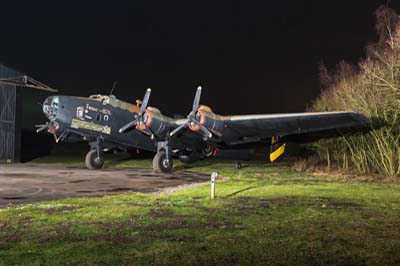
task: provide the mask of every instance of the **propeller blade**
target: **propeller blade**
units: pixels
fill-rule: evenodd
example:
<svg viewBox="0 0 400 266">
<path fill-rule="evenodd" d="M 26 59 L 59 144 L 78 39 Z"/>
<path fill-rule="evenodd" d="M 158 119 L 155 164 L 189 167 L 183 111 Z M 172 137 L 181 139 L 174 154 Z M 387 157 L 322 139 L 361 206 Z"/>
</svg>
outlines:
<svg viewBox="0 0 400 266">
<path fill-rule="evenodd" d="M 140 130 L 140 132 L 146 135 L 150 136 L 150 137 L 152 140 L 155 139 L 155 135 L 154 134 L 150 128 L 145 128 L 144 130 Z"/>
<path fill-rule="evenodd" d="M 56 138 L 56 143 L 57 143 L 64 138 L 65 135 L 69 133 L 69 130 L 66 130 L 62 132 L 60 136 Z"/>
<path fill-rule="evenodd" d="M 200 85 L 197 89 L 194 100 L 192 110 L 193 115 L 195 113 L 196 113 L 199 107 L 200 100 L 201 96 L 201 91 L 202 89 Z"/>
<path fill-rule="evenodd" d="M 181 125 L 175 129 L 170 133 L 170 137 L 171 137 L 179 132 L 188 126 L 188 124 L 186 123 Z"/>
<path fill-rule="evenodd" d="M 148 88 L 143 99 L 141 106 L 141 114 L 142 116 L 145 111 L 147 107 L 151 92 L 151 90 L 152 89 Z"/>
<path fill-rule="evenodd" d="M 212 138 L 212 133 L 203 125 L 199 123 L 198 124 L 200 128 L 200 130 L 203 134 L 203 136 L 205 140 L 208 139 Z"/>
<path fill-rule="evenodd" d="M 44 127 L 42 126 L 47 126 L 48 124 L 47 122 L 46 124 L 42 124 L 34 125 L 34 127 L 39 128 Z"/>
<path fill-rule="evenodd" d="M 214 135 L 219 136 L 217 137 L 222 137 L 222 133 L 218 132 L 219 131 L 209 129 L 210 132 Z"/>
<path fill-rule="evenodd" d="M 48 128 L 48 123 L 41 125 L 36 125 L 34 126 L 38 128 L 36 131 L 36 133 L 38 133 L 42 131 L 47 128 Z"/>
<path fill-rule="evenodd" d="M 206 140 L 212 138 L 213 135 L 212 134 L 205 126 L 197 121 L 190 121 L 193 123 L 198 126 L 199 126 L 200 131 L 202 134 L 204 138 L 204 140 Z"/>
<path fill-rule="evenodd" d="M 128 129 L 130 128 L 137 123 L 137 121 L 139 120 L 135 119 L 125 125 L 119 129 L 119 133 L 123 133 L 124 132 Z"/>
</svg>

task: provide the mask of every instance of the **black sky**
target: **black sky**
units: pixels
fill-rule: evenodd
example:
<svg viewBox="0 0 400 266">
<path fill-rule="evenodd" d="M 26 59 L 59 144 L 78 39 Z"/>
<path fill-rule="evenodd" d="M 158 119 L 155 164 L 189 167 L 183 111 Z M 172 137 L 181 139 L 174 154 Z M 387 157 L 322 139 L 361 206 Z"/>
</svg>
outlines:
<svg viewBox="0 0 400 266">
<path fill-rule="evenodd" d="M 277 1 L 97 1 L 90 2 L 53 1 L 49 3 L 30 1 L 24 4 L 10 1 L 1 5 L 2 35 L 0 45 L 0 61 L 13 67 L 59 90 L 60 94 L 85 95 L 108 92 L 114 81 L 119 81 L 115 93 L 120 98 L 133 102 L 144 94 L 146 87 L 152 87 L 151 105 L 156 106 L 168 114 L 188 112 L 197 86 L 203 85 L 203 103 L 211 106 L 214 111 L 224 114 L 284 112 L 302 111 L 319 92 L 318 75 L 318 65 L 322 59 L 329 68 L 342 60 L 357 62 L 364 54 L 364 48 L 367 43 L 375 40 L 374 23 L 374 9 L 388 1 L 368 0 L 329 1 L 313 0 L 283 0 Z M 389 5 L 399 11 L 400 1 L 392 1 Z"/>
</svg>

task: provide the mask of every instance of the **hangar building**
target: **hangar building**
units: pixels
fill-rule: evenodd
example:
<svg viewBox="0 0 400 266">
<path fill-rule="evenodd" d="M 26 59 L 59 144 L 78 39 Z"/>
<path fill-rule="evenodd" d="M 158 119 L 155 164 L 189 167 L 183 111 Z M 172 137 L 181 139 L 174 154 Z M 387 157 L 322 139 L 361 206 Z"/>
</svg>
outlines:
<svg viewBox="0 0 400 266">
<path fill-rule="evenodd" d="M 47 120 L 42 113 L 41 103 L 50 95 L 57 91 L 33 79 L 28 76 L 0 63 L 0 163 L 26 162 L 35 158 L 49 153 L 54 142 L 51 135 L 42 133 L 37 135 L 35 128 L 35 124 L 43 124 Z"/>
</svg>

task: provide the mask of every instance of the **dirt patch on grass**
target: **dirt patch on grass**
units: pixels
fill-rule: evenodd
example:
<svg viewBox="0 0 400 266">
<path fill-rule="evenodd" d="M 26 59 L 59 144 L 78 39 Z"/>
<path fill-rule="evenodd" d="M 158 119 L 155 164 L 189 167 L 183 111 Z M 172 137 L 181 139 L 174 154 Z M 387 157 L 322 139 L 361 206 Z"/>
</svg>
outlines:
<svg viewBox="0 0 400 266">
<path fill-rule="evenodd" d="M 194 203 L 190 207 L 197 208 L 200 212 L 195 215 L 184 215 L 175 213 L 172 209 L 164 206 L 171 202 L 160 201 L 152 202 L 152 206 L 157 206 L 144 215 L 132 217 L 126 220 L 120 221 L 67 222 L 56 225 L 47 224 L 39 228 L 32 228 L 32 217 L 12 218 L 0 222 L 0 248 L 7 248 L 18 242 L 28 241 L 38 243 L 97 241 L 103 241 L 115 243 L 144 243 L 158 239 L 169 241 L 188 242 L 196 240 L 196 232 L 226 230 L 230 231 L 243 230 L 246 226 L 230 218 L 234 216 L 238 217 L 242 216 L 255 215 L 265 216 L 270 215 L 270 209 L 278 207 L 303 206 L 317 208 L 349 209 L 353 210 L 363 208 L 360 204 L 346 200 L 336 198 L 322 197 L 307 198 L 295 197 L 267 198 L 249 197 L 226 197 L 222 203 L 227 203 L 220 207 L 212 208 Z M 61 214 L 74 212 L 79 207 L 66 205 L 49 208 L 42 210 L 47 214 Z M 185 230 L 189 230 L 195 233 L 187 236 Z"/>
<path fill-rule="evenodd" d="M 300 184 L 305 186 L 318 185 L 322 183 L 328 182 L 328 180 L 316 178 L 287 178 L 289 179 L 284 179 L 282 180 L 273 182 L 272 184 L 277 186 L 280 185 L 281 185 Z"/>
<path fill-rule="evenodd" d="M 203 206 L 197 206 L 196 208 L 211 215 L 227 215 L 244 216 L 253 214 L 256 215 L 269 215 L 268 209 L 280 207 L 306 207 L 325 208 L 348 209 L 354 210 L 355 209 L 361 209 L 362 205 L 351 201 L 334 198 L 323 197 L 319 197 L 311 199 L 296 197 L 268 198 L 246 197 L 239 197 L 232 200 L 231 203 L 225 204 L 220 207 L 215 208 L 211 208 Z"/>
<path fill-rule="evenodd" d="M 160 223 L 140 226 L 136 226 L 135 229 L 142 232 L 162 232 L 174 230 L 188 229 L 193 230 L 199 230 L 222 229 L 234 229 L 241 228 L 242 226 L 218 217 L 210 216 L 202 217 L 195 219 L 176 219 L 170 220 Z"/>
<path fill-rule="evenodd" d="M 21 219 L 11 219 L 0 222 L 0 248 L 8 248 L 17 243 L 26 241 L 40 244 L 62 242 L 103 241 L 115 243 L 144 243 L 158 239 L 170 241 L 185 242 L 195 241 L 196 236 L 192 235 L 187 235 L 179 230 L 190 230 L 194 231 L 211 230 L 240 230 L 245 227 L 241 224 L 237 224 L 220 217 L 207 216 L 201 217 L 175 214 L 172 210 L 164 209 L 152 209 L 147 215 L 135 217 L 127 220 L 121 221 L 67 222 L 62 224 L 52 225 L 48 224 L 39 228 L 32 228 L 32 218 L 28 217 Z M 48 214 L 57 214 L 67 212 L 72 212 L 76 210 L 76 206 L 62 206 L 44 210 Z M 158 223 L 154 223 L 153 219 L 163 219 Z"/>
<path fill-rule="evenodd" d="M 44 238 L 32 239 L 34 242 L 45 243 L 49 243 L 61 241 L 68 242 L 93 241 L 103 241 L 115 243 L 131 243 L 145 243 L 156 239 L 160 239 L 170 241 L 187 242 L 194 241 L 195 236 L 182 234 L 174 231 L 186 229 L 195 230 L 226 229 L 224 230 L 239 229 L 244 227 L 241 225 L 236 225 L 230 222 L 218 221 L 211 219 L 203 223 L 192 223 L 185 220 L 173 219 L 166 222 L 156 224 L 138 225 L 133 221 L 115 222 L 105 222 L 91 223 L 92 226 L 96 226 L 99 232 L 92 235 L 80 236 L 72 229 L 75 227 L 80 225 L 78 224 L 68 224 L 55 227 L 49 230 Z"/>
<path fill-rule="evenodd" d="M 0 221 L 0 246 L 3 246 L 4 248 L 8 247 L 10 243 L 14 243 L 19 242 L 26 236 L 27 236 L 31 235 L 32 229 L 32 217 L 25 217 L 18 219 L 12 218 L 2 221 Z"/>
<path fill-rule="evenodd" d="M 176 214 L 171 210 L 167 209 L 155 208 L 156 209 L 151 209 L 147 216 L 151 218 L 161 218 L 178 219 L 182 219 L 189 216 L 185 215 L 180 215 Z"/>
<path fill-rule="evenodd" d="M 73 232 L 73 230 L 72 223 L 68 223 L 61 225 L 52 227 L 48 229 L 45 233 L 41 234 L 36 237 L 32 239 L 30 239 L 31 241 L 43 244 L 44 243 L 52 243 L 61 241 L 70 242 L 74 242 L 83 241 L 84 239 Z"/>
<path fill-rule="evenodd" d="M 252 213 L 255 214 L 260 214 L 261 212 L 265 214 L 265 209 L 269 208 L 271 204 L 269 201 L 260 200 L 260 199 L 252 197 L 239 197 L 232 200 L 231 203 L 225 204 L 220 207 L 212 208 L 204 206 L 195 206 L 199 210 L 207 213 L 207 215 L 233 215 L 237 216 L 248 215 Z"/>
<path fill-rule="evenodd" d="M 45 209 L 44 212 L 45 213 L 50 215 L 55 214 L 65 214 L 74 212 L 74 211 L 79 208 L 76 206 L 57 206 L 57 207 Z"/>
<path fill-rule="evenodd" d="M 352 202 L 344 201 L 332 200 L 327 203 L 322 205 L 322 207 L 329 208 L 334 208 L 351 209 L 360 209 L 362 206 L 360 204 Z"/>
<path fill-rule="evenodd" d="M 260 203 L 265 205 L 272 206 L 289 206 L 296 205 L 302 202 L 301 198 L 293 197 L 284 197 L 280 198 L 260 198 Z"/>
<path fill-rule="evenodd" d="M 273 207 L 278 207 L 295 206 L 301 204 L 301 201 L 297 198 L 293 197 L 273 198 L 266 198 L 244 197 L 237 197 L 232 204 L 224 205 L 224 209 L 227 210 L 233 214 L 238 215 L 248 215 L 252 213 L 255 214 L 260 214 L 267 215 L 266 209 L 269 209 Z"/>
<path fill-rule="evenodd" d="M 191 226 L 190 225 L 187 221 L 183 220 L 179 220 L 175 219 L 177 220 L 171 220 L 171 221 L 154 224 L 145 225 L 139 226 L 134 226 L 135 230 L 143 232 L 159 232 L 173 230 L 189 228 Z"/>
<path fill-rule="evenodd" d="M 313 199 L 313 206 L 324 208 L 353 209 L 362 209 L 363 207 L 361 204 L 354 202 L 348 200 L 330 197 L 316 197 L 314 198 Z"/>
<path fill-rule="evenodd" d="M 245 197 L 239 197 L 235 199 L 235 202 L 239 204 L 240 205 L 253 205 L 257 207 L 265 208 L 273 206 L 280 206 L 295 205 L 298 201 L 299 203 L 299 198 L 293 197 L 272 198 L 265 198 Z"/>
<path fill-rule="evenodd" d="M 145 243 L 153 240 L 160 239 L 169 241 L 180 242 L 191 242 L 195 240 L 195 237 L 187 235 L 170 234 L 166 233 L 162 234 L 157 234 L 149 232 L 145 232 L 137 235 L 136 237 L 132 238 L 127 238 L 123 236 L 115 238 L 114 238 L 110 241 L 117 243 L 134 243 L 138 244 L 141 243 Z"/>
</svg>

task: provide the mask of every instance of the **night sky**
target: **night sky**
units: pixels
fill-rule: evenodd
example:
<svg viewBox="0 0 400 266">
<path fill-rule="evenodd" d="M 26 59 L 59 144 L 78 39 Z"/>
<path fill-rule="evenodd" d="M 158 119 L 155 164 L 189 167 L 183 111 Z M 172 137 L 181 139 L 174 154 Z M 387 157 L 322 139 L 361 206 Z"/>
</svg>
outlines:
<svg viewBox="0 0 400 266">
<path fill-rule="evenodd" d="M 165 114 L 186 113 L 190 110 L 196 86 L 203 85 L 202 103 L 210 105 L 215 112 L 225 114 L 269 113 L 278 112 L 300 112 L 319 94 L 318 66 L 321 61 L 331 68 L 341 60 L 356 62 L 364 56 L 366 43 L 376 40 L 374 29 L 374 12 L 378 6 L 387 2 L 374 0 L 323 1 L 319 0 L 284 0 L 280 1 L 101 1 L 86 2 L 54 1 L 45 4 L 38 1 L 30 1 L 24 4 L 9 1 L 1 5 L 2 35 L 0 45 L 0 61 L 34 78 L 59 90 L 60 94 L 85 96 L 98 93 L 108 94 L 114 81 L 119 81 L 115 93 L 121 99 L 133 102 L 138 98 L 142 98 L 147 87 L 153 88 L 150 105 L 158 107 Z M 389 5 L 399 11 L 400 1 L 393 1 Z"/>
</svg>

